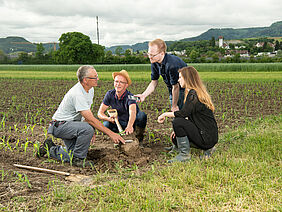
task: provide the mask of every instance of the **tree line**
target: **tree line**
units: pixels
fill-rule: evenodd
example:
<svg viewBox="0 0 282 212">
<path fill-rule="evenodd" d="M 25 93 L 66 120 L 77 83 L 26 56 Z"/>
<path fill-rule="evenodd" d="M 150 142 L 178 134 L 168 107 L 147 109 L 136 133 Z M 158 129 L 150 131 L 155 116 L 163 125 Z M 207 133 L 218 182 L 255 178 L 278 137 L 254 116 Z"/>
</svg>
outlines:
<svg viewBox="0 0 282 212">
<path fill-rule="evenodd" d="M 0 63 L 5 64 L 86 64 L 141 64 L 150 63 L 145 51 L 140 51 L 134 52 L 130 49 L 124 50 L 120 47 L 116 48 L 114 53 L 110 51 L 105 52 L 105 47 L 91 42 L 90 37 L 78 32 L 70 32 L 66 33 L 63 33 L 59 39 L 59 49 L 56 51 L 51 51 L 46 54 L 42 43 L 37 44 L 37 50 L 33 56 L 25 52 L 18 53 L 18 57 L 10 58 L 0 50 Z M 232 57 L 224 57 L 227 50 L 218 46 L 214 37 L 210 40 L 192 41 L 185 41 L 169 42 L 168 47 L 168 52 L 186 52 L 179 56 L 187 63 L 210 63 L 224 62 L 228 63 L 249 62 L 282 62 L 282 43 L 277 40 L 264 38 L 248 39 L 243 39 L 238 43 L 229 43 L 229 51 Z M 236 48 L 240 48 L 240 50 L 247 50 L 250 55 L 249 59 L 241 57 L 239 53 L 236 53 Z M 277 57 L 270 57 L 266 55 L 263 55 L 255 57 L 259 52 L 270 52 L 276 50 L 277 52 Z M 255 44 L 260 42 L 264 44 L 258 48 Z"/>
</svg>

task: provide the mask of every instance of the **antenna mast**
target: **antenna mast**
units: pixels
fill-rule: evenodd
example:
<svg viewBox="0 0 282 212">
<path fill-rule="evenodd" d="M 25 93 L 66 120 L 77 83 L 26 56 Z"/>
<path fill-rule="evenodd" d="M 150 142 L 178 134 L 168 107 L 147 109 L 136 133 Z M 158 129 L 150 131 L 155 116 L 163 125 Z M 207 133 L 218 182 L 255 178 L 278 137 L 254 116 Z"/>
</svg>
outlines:
<svg viewBox="0 0 282 212">
<path fill-rule="evenodd" d="M 96 16 L 97 26 L 97 34 L 98 46 L 99 44 L 99 34 L 98 21 L 98 16 Z"/>
</svg>

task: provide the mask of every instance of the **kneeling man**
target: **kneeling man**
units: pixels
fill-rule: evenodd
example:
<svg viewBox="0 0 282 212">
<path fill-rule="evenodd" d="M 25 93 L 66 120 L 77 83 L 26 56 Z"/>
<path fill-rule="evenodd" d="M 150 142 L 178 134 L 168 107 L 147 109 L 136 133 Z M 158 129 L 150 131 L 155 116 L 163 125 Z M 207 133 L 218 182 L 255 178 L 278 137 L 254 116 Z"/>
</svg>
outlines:
<svg viewBox="0 0 282 212">
<path fill-rule="evenodd" d="M 124 138 L 105 127 L 103 125 L 99 120 L 95 118 L 90 108 L 93 102 L 94 94 L 94 87 L 96 87 L 99 79 L 96 71 L 93 66 L 84 65 L 80 67 L 77 72 L 78 81 L 67 93 L 64 97 L 53 117 L 47 132 L 57 138 L 61 138 L 64 142 L 65 146 L 55 145 L 51 139 L 46 139 L 39 149 L 38 156 L 43 157 L 49 151 L 51 157 L 62 161 L 69 162 L 78 167 L 91 166 L 94 164 L 89 161 L 85 161 L 91 141 L 94 142 L 95 138 L 95 129 L 96 129 L 108 135 L 112 139 L 115 144 L 120 142 L 125 143 Z"/>
</svg>

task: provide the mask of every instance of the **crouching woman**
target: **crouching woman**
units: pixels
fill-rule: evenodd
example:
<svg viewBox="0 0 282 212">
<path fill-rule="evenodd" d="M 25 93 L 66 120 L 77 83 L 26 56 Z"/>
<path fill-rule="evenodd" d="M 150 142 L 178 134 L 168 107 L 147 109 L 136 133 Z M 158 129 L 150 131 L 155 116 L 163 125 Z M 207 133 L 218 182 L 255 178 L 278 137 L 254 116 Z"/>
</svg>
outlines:
<svg viewBox="0 0 282 212">
<path fill-rule="evenodd" d="M 170 163 L 178 161 L 186 161 L 191 159 L 190 152 L 190 146 L 200 149 L 205 150 L 203 155 L 209 155 L 211 151 L 214 146 L 218 141 L 218 129 L 216 121 L 213 113 L 215 109 L 210 96 L 207 91 L 205 86 L 202 82 L 197 71 L 194 67 L 190 66 L 179 69 L 179 83 L 181 87 L 185 88 L 185 103 L 183 107 L 180 111 L 170 112 L 166 112 L 162 114 L 158 117 L 158 122 L 163 123 L 166 117 L 175 117 L 173 121 L 173 127 L 176 138 L 178 149 L 179 154 L 174 158 L 168 161 Z"/>
</svg>

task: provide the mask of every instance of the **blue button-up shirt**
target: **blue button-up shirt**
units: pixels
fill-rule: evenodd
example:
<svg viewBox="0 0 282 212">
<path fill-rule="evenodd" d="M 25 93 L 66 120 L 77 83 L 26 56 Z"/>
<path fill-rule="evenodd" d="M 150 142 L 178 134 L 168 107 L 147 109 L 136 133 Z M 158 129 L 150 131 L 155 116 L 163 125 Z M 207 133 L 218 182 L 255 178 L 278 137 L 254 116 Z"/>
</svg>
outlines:
<svg viewBox="0 0 282 212">
<path fill-rule="evenodd" d="M 178 71 L 179 69 L 187 66 L 187 65 L 183 60 L 178 57 L 174 55 L 171 55 L 166 53 L 164 58 L 161 64 L 157 63 L 152 63 L 151 66 L 151 80 L 158 80 L 160 76 L 161 75 L 168 88 L 170 95 L 172 92 L 172 85 L 174 85 L 178 83 L 179 75 Z M 182 90 L 185 88 L 181 88 Z"/>
<path fill-rule="evenodd" d="M 127 90 L 124 92 L 120 98 L 119 100 L 118 97 L 116 94 L 116 90 L 114 88 L 113 90 L 109 90 L 106 94 L 103 100 L 103 104 L 108 105 L 106 106 L 111 106 L 112 109 L 116 109 L 118 113 L 118 119 L 123 121 L 128 122 L 129 120 L 129 106 L 132 104 L 136 104 L 136 114 L 137 114 L 139 110 L 136 100 L 132 100 L 128 98 L 128 95 L 133 95 L 132 93 Z"/>
</svg>

